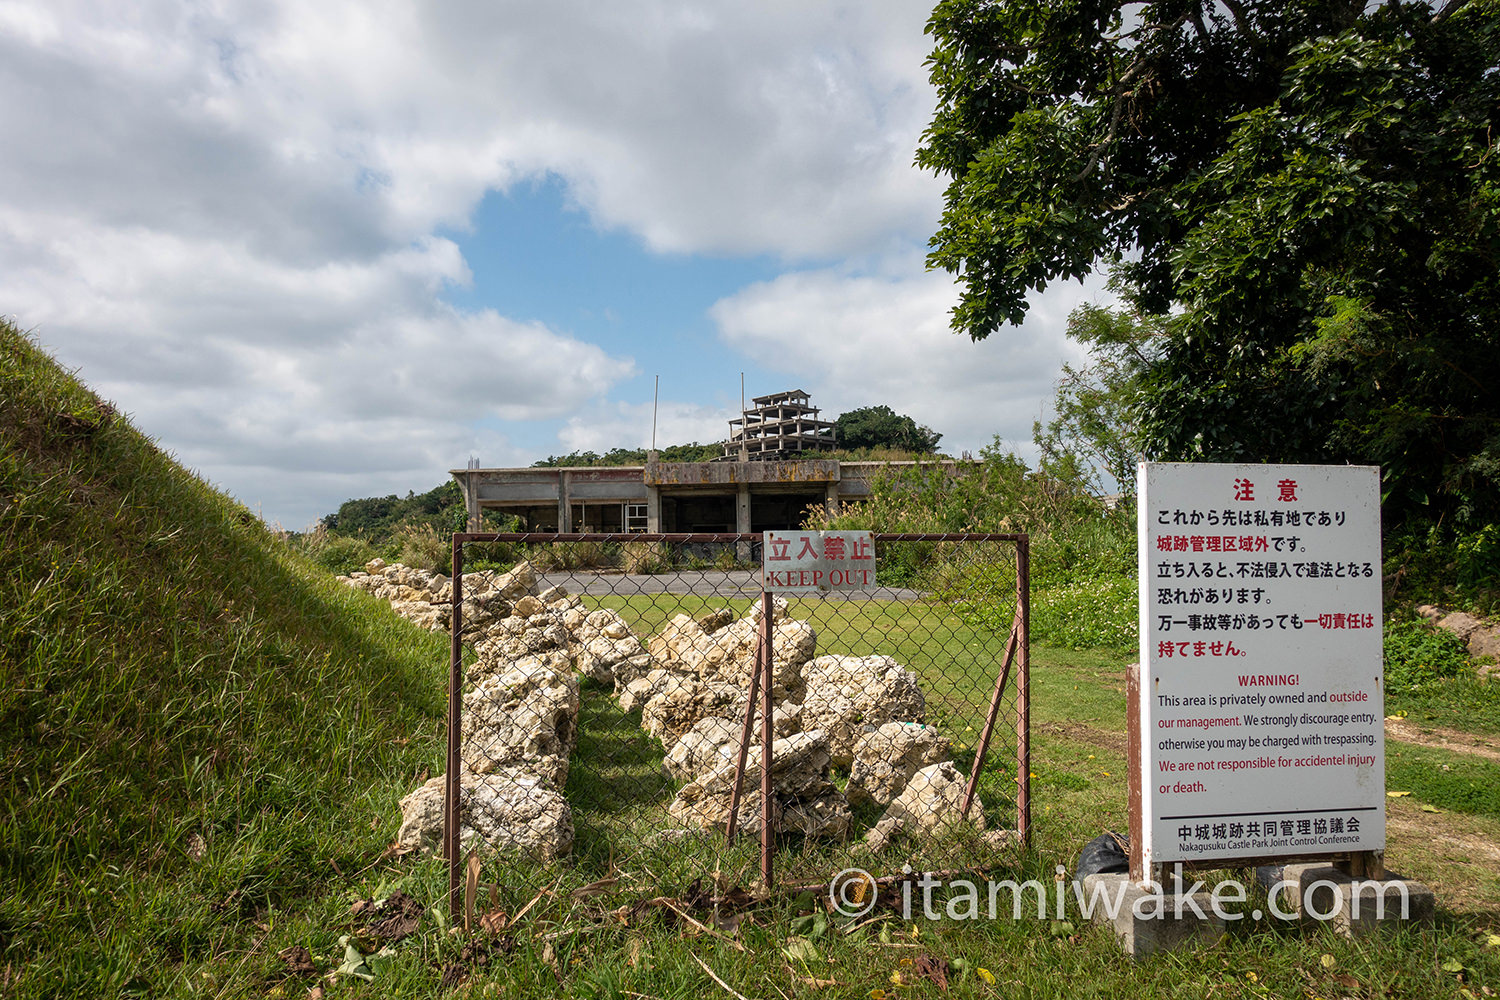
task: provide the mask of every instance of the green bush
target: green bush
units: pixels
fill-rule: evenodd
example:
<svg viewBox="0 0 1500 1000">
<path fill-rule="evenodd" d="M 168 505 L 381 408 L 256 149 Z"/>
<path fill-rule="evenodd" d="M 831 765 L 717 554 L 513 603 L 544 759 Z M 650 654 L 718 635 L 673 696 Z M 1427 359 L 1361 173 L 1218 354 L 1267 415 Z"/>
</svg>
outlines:
<svg viewBox="0 0 1500 1000">
<path fill-rule="evenodd" d="M 409 523 L 400 526 L 395 533 L 395 539 L 399 544 L 397 561 L 410 567 L 447 574 L 452 572 L 452 555 L 451 536 L 442 534 L 431 524 Z"/>
<path fill-rule="evenodd" d="M 1053 586 L 1034 588 L 1031 601 L 1031 636 L 1034 641 L 1075 649 L 1102 648 L 1132 651 L 1138 644 L 1137 585 L 1135 576 L 1118 575 L 1089 578 Z"/>
<path fill-rule="evenodd" d="M 332 534 L 320 525 L 311 532 L 291 539 L 292 548 L 304 554 L 316 565 L 334 574 L 347 574 L 361 568 L 372 559 L 383 554 L 369 542 L 359 537 L 346 537 Z"/>
<path fill-rule="evenodd" d="M 628 574 L 660 574 L 671 570 L 671 551 L 665 543 L 627 542 L 620 546 L 620 553 L 624 571 Z"/>
<path fill-rule="evenodd" d="M 618 546 L 597 542 L 559 542 L 535 546 L 530 555 L 530 560 L 537 570 L 544 572 L 613 567 L 619 562 Z"/>
<path fill-rule="evenodd" d="M 1387 690 L 1415 690 L 1439 680 L 1460 676 L 1472 670 L 1472 662 L 1462 641 L 1450 632 L 1439 628 L 1408 612 L 1397 612 L 1388 618 L 1384 631 L 1384 671 Z"/>
</svg>

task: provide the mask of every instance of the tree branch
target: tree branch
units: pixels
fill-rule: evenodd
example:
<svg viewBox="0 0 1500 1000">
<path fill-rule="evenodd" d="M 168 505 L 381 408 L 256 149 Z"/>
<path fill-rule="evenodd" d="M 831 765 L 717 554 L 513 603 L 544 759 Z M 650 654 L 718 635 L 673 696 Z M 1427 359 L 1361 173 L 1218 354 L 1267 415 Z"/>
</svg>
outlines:
<svg viewBox="0 0 1500 1000">
<path fill-rule="evenodd" d="M 1468 0 L 1448 0 L 1433 16 L 1429 22 L 1433 24 L 1439 23 L 1447 18 L 1454 12 L 1466 4 Z"/>
<path fill-rule="evenodd" d="M 1136 76 L 1151 63 L 1153 53 L 1141 51 L 1111 88 L 1115 98 L 1109 126 L 1103 139 L 1094 145 L 1088 163 L 1073 179 L 1074 183 L 1081 183 L 1096 168 L 1115 136 L 1123 110 L 1124 100 L 1132 95 L 1124 89 L 1131 84 Z M 1196 4 L 1170 25 L 1156 30 L 1175 31 L 1190 19 L 1197 11 Z"/>
<path fill-rule="evenodd" d="M 1073 183 L 1079 183 L 1086 179 L 1097 167 L 1105 151 L 1113 140 L 1122 114 L 1126 94 L 1121 94 L 1116 97 L 1109 126 L 1105 135 L 1102 140 L 1094 145 L 1093 150 L 1086 165 L 1073 179 Z"/>
<path fill-rule="evenodd" d="M 1248 21 L 1243 5 L 1237 0 L 1219 0 L 1230 13 L 1237 27 L 1243 34 L 1250 36 L 1254 34 Z"/>
</svg>

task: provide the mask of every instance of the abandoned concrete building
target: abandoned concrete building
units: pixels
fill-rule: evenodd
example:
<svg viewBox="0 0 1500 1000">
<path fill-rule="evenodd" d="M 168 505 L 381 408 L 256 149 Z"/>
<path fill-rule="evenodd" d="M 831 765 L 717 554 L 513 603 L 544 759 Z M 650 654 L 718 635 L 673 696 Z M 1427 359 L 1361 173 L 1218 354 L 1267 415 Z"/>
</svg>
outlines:
<svg viewBox="0 0 1500 1000">
<path fill-rule="evenodd" d="M 465 497 L 471 531 L 480 531 L 482 510 L 500 510 L 519 517 L 524 530 L 574 532 L 756 532 L 794 528 L 802 524 L 807 506 L 823 504 L 835 510 L 840 502 L 869 496 L 871 476 L 891 463 L 825 460 L 789 460 L 738 462 L 669 463 L 649 460 L 644 466 L 524 468 L 484 468 L 451 470 Z"/>
<path fill-rule="evenodd" d="M 821 421 L 806 392 L 799 389 L 755 398 L 739 419 L 730 421 L 731 434 L 721 459 L 710 462 L 660 462 L 653 451 L 644 466 L 507 468 L 472 468 L 450 472 L 461 488 L 467 506 L 470 531 L 481 531 L 483 511 L 498 510 L 519 517 L 523 530 L 573 532 L 757 532 L 800 527 L 809 506 L 822 505 L 836 511 L 840 502 L 868 497 L 872 477 L 889 466 L 912 463 L 846 462 L 810 456 L 836 448 L 834 422 Z"/>
</svg>

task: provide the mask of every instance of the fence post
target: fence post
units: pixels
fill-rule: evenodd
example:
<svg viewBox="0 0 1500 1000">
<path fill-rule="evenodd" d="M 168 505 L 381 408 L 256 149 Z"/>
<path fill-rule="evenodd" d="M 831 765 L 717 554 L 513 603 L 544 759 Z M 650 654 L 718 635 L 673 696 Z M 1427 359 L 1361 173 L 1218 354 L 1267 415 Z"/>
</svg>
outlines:
<svg viewBox="0 0 1500 1000">
<path fill-rule="evenodd" d="M 961 804 L 960 817 L 964 820 L 968 817 L 992 736 L 1018 646 L 1020 624 L 1018 608 L 1007 643 L 1001 671 L 998 675 L 988 711 L 977 746 L 969 780 Z"/>
<path fill-rule="evenodd" d="M 726 842 L 732 843 L 737 835 L 739 805 L 742 798 L 744 778 L 749 746 L 753 737 L 753 725 L 762 673 L 761 663 L 765 648 L 762 634 L 758 634 L 758 644 L 755 651 L 753 665 L 750 672 L 749 687 L 739 746 L 734 780 L 731 793 L 729 815 L 726 825 Z"/>
<path fill-rule="evenodd" d="M 1017 725 L 1018 786 L 1017 801 L 1018 832 L 1023 846 L 1029 846 L 1031 841 L 1030 780 L 1030 724 L 1029 601 L 1029 535 L 1021 535 L 1016 542 L 1018 623 L 1020 634 L 1018 646 Z"/>
<path fill-rule="evenodd" d="M 452 541 L 451 638 L 448 692 L 447 745 L 447 766 L 445 792 L 444 851 L 449 873 L 449 919 L 456 925 L 461 913 L 460 840 L 461 802 L 462 658 L 463 613 L 462 609 L 463 545 L 460 535 L 455 534 Z"/>
<path fill-rule="evenodd" d="M 761 868 L 764 887 L 769 893 L 773 882 L 773 859 L 775 840 L 775 822 L 772 773 L 773 713 L 773 631 L 772 620 L 773 604 L 771 594 L 763 590 L 760 629 L 760 642 L 762 653 L 758 666 L 762 669 L 761 687 L 762 707 L 762 795 Z"/>
</svg>

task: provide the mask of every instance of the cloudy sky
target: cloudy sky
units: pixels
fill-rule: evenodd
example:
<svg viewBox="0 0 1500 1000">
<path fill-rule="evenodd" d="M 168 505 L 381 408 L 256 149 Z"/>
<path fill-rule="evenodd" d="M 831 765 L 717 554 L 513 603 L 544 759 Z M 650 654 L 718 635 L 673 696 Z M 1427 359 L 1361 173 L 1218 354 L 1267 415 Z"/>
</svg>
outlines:
<svg viewBox="0 0 1500 1000">
<path fill-rule="evenodd" d="M 1062 362 L 1076 355 L 1061 334 L 1068 311 L 1097 288 L 1057 287 L 1038 299 L 1026 326 L 975 344 L 947 330 L 952 280 L 924 270 L 924 247 L 941 211 L 941 182 L 911 165 L 934 102 L 923 68 L 929 4 L 907 0 L 696 2 L 689 0 L 486 0 L 96 0 L 0 0 L 0 313 L 13 319 L 174 454 L 274 523 L 302 528 L 349 497 L 428 490 L 474 455 L 486 466 L 526 465 L 550 454 L 650 443 L 654 380 L 660 376 L 659 444 L 720 440 L 738 409 L 741 372 L 749 396 L 803 387 L 827 415 L 882 402 L 943 433 L 945 450 L 978 449 L 999 435 L 1025 452 Z"/>
</svg>

